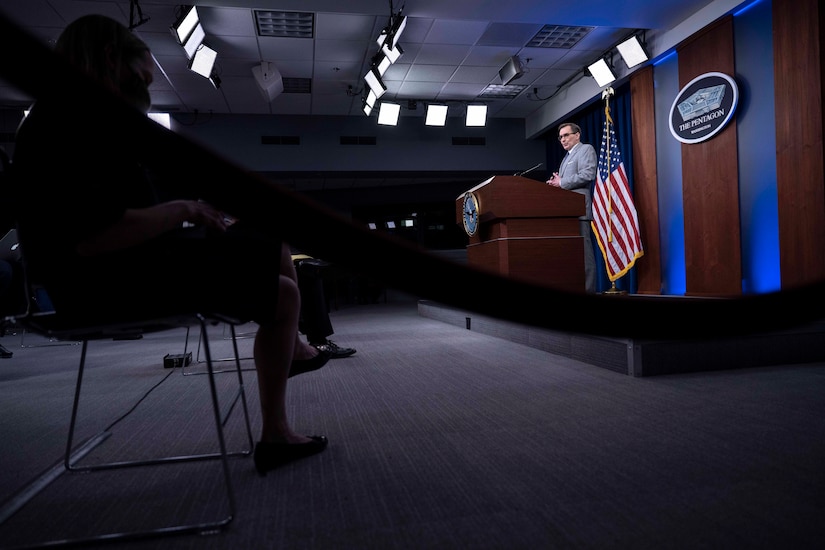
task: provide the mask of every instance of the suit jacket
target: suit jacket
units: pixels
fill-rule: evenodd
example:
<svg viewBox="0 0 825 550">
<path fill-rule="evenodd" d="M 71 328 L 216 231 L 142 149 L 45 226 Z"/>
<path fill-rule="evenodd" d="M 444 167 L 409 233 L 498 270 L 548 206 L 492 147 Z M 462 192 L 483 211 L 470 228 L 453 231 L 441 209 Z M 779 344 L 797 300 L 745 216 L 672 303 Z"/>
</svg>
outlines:
<svg viewBox="0 0 825 550">
<path fill-rule="evenodd" d="M 583 194 L 585 198 L 585 215 L 578 219 L 592 220 L 592 187 L 596 179 L 597 161 L 597 156 L 593 146 L 585 143 L 579 143 L 564 158 L 559 169 L 560 183 L 561 188 Z"/>
</svg>

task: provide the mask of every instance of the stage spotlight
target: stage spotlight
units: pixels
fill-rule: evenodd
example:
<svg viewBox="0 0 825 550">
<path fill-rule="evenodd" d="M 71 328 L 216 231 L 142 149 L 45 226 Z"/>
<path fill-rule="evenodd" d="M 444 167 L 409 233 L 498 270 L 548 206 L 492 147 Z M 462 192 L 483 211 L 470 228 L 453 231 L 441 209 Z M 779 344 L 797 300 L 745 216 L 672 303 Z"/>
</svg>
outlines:
<svg viewBox="0 0 825 550">
<path fill-rule="evenodd" d="M 428 104 L 426 114 L 425 125 L 432 126 L 445 126 L 448 112 L 448 105 L 432 104 Z"/>
<path fill-rule="evenodd" d="M 621 43 L 617 47 L 620 54 L 629 69 L 648 60 L 648 56 L 644 50 L 638 36 L 632 36 L 632 37 Z"/>
<path fill-rule="evenodd" d="M 375 105 L 377 98 L 376 94 L 371 90 L 369 90 L 364 100 L 363 110 L 366 115 L 369 116 L 373 109 Z"/>
<path fill-rule="evenodd" d="M 199 22 L 185 41 L 183 45 L 184 50 L 188 58 L 191 59 L 195 54 L 205 37 L 205 33 L 201 24 Z"/>
<path fill-rule="evenodd" d="M 217 52 L 205 44 L 201 44 L 199 48 L 196 51 L 190 63 L 189 69 L 206 78 L 210 78 L 217 54 Z"/>
<path fill-rule="evenodd" d="M 604 58 L 602 58 L 587 67 L 590 74 L 596 81 L 599 87 L 603 87 L 611 83 L 616 80 L 616 78 L 608 64 Z"/>
<path fill-rule="evenodd" d="M 199 16 L 196 7 L 192 7 L 189 11 L 185 13 L 178 23 L 174 24 L 171 29 L 179 44 L 183 45 L 187 39 L 199 23 Z"/>
<path fill-rule="evenodd" d="M 400 105 L 396 103 L 382 102 L 380 106 L 378 118 L 378 123 L 382 125 L 396 126 L 397 124 L 400 113 Z"/>
<path fill-rule="evenodd" d="M 210 80 L 217 89 L 220 85 L 220 79 L 212 74 L 213 68 L 217 55 L 216 51 L 204 44 L 205 32 L 199 20 L 199 16 L 196 7 L 191 7 L 171 29 L 178 42 L 183 48 L 189 60 L 189 69 Z"/>
<path fill-rule="evenodd" d="M 391 48 L 385 44 L 381 49 L 381 51 L 391 63 L 395 63 L 404 52 L 400 45 L 396 44 L 393 48 Z"/>
<path fill-rule="evenodd" d="M 380 53 L 376 56 L 377 58 L 375 65 L 377 69 L 380 76 L 383 76 L 392 63 L 389 57 Z"/>
<path fill-rule="evenodd" d="M 375 95 L 376 99 L 381 97 L 386 92 L 386 88 L 376 68 L 372 67 L 364 77 L 366 83 Z"/>
<path fill-rule="evenodd" d="M 391 25 L 383 30 L 376 41 L 379 47 L 387 46 L 391 49 L 396 47 L 399 39 L 403 33 L 407 22 L 407 16 L 394 15 L 392 19 Z"/>
<path fill-rule="evenodd" d="M 467 108 L 465 126 L 486 126 L 487 105 L 468 105 Z"/>
</svg>

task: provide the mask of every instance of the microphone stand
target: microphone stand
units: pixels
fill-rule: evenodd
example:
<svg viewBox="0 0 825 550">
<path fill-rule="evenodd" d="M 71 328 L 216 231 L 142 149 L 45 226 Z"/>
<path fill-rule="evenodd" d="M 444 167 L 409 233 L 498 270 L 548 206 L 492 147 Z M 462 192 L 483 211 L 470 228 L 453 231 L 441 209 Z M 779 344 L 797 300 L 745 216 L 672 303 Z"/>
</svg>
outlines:
<svg viewBox="0 0 825 550">
<path fill-rule="evenodd" d="M 538 168 L 543 165 L 543 162 L 541 162 L 536 165 L 524 171 L 513 174 L 515 176 L 523 176 L 523 175 L 532 171 Z"/>
</svg>

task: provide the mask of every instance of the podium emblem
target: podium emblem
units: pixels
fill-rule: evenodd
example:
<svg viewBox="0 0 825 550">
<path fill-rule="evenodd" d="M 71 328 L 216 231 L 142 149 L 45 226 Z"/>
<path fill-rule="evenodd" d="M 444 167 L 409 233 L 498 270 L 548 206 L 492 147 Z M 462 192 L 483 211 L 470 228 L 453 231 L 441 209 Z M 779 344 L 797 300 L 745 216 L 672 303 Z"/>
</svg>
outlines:
<svg viewBox="0 0 825 550">
<path fill-rule="evenodd" d="M 479 218 L 479 201 L 475 193 L 469 191 L 464 194 L 463 203 L 463 226 L 468 236 L 473 236 L 476 232 L 478 228 Z"/>
</svg>

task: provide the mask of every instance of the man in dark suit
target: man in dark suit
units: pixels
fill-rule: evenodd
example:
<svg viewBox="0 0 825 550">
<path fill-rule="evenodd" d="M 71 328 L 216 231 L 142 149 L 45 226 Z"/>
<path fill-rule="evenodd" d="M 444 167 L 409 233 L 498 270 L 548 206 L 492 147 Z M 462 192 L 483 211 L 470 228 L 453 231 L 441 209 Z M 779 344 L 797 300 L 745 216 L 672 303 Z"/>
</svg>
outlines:
<svg viewBox="0 0 825 550">
<path fill-rule="evenodd" d="M 325 296 L 323 270 L 329 268 L 329 263 L 306 255 L 293 253 L 292 258 L 295 265 L 299 290 L 301 297 L 301 305 L 299 321 L 299 331 L 306 335 L 309 344 L 322 352 L 328 353 L 332 359 L 348 357 L 356 353 L 355 348 L 343 347 L 339 346 L 329 338 L 334 332 L 331 322 Z"/>
<path fill-rule="evenodd" d="M 582 194 L 585 198 L 585 214 L 579 218 L 581 234 L 584 240 L 585 291 L 589 293 L 596 293 L 596 267 L 592 244 L 590 223 L 592 219 L 592 187 L 595 181 L 597 166 L 597 157 L 595 149 L 592 145 L 580 142 L 581 136 L 581 128 L 575 123 L 564 123 L 559 126 L 558 140 L 567 152 L 562 161 L 558 172 L 555 172 L 547 182 L 550 185 Z"/>
</svg>

